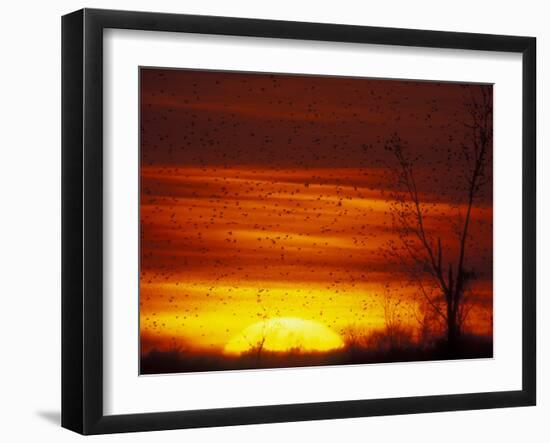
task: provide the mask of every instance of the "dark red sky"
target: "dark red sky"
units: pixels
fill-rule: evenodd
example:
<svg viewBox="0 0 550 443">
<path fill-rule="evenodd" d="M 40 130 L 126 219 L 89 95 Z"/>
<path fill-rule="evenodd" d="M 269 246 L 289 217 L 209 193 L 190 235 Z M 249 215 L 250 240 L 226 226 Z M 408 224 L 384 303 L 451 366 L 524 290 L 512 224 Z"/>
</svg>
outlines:
<svg viewBox="0 0 550 443">
<path fill-rule="evenodd" d="M 420 187 L 429 190 L 438 185 L 440 197 L 464 181 L 456 171 L 460 168 L 459 149 L 467 134 L 468 115 L 464 106 L 469 94 L 476 94 L 476 86 L 472 85 L 466 90 L 462 84 L 339 77 L 245 73 L 231 72 L 141 68 L 141 144 L 142 162 L 146 165 L 199 165 L 254 166 L 273 168 L 377 167 L 386 156 L 380 145 L 394 132 L 409 143 L 410 152 L 421 157 L 417 162 Z M 490 204 L 492 191 L 488 187 L 482 200 Z"/>
</svg>

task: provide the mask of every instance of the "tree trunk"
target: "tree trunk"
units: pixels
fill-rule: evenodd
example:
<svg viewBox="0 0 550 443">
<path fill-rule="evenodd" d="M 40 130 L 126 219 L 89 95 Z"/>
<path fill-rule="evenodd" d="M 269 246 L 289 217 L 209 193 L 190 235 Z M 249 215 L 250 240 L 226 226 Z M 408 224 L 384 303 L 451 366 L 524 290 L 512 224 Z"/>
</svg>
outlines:
<svg viewBox="0 0 550 443">
<path fill-rule="evenodd" d="M 458 328 L 456 324 L 456 321 L 452 320 L 452 316 L 451 318 L 448 322 L 447 329 L 447 337 L 448 347 L 450 351 L 454 351 L 456 349 L 458 338 Z"/>
<path fill-rule="evenodd" d="M 460 327 L 458 323 L 458 297 L 452 297 L 452 296 L 447 299 L 448 306 L 447 307 L 447 342 L 449 351 L 453 352 L 456 351 L 460 334 Z"/>
</svg>

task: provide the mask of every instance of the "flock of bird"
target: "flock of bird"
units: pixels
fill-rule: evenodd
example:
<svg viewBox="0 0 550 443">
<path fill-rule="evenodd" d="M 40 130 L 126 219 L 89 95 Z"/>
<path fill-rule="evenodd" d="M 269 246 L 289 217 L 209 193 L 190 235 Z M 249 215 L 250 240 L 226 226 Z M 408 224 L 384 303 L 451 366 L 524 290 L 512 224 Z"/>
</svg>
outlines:
<svg viewBox="0 0 550 443">
<path fill-rule="evenodd" d="M 141 286 L 142 334 L 165 336 L 167 326 L 180 328 L 182 335 L 196 333 L 199 341 L 216 346 L 214 330 L 222 341 L 259 318 L 290 316 L 319 320 L 339 331 L 349 324 L 380 324 L 383 316 L 383 286 L 389 281 L 413 303 L 411 284 L 378 252 L 392 236 L 390 205 L 381 190 L 400 185 L 389 182 L 383 165 L 392 160 L 380 148 L 392 133 L 398 132 L 418 158 L 418 187 L 435 212 L 430 229 L 445 238 L 453 235 L 450 220 L 460 213 L 464 186 L 459 162 L 464 161 L 461 143 L 465 137 L 461 85 L 439 83 L 182 70 L 145 69 L 141 70 L 141 115 L 140 130 L 141 174 Z M 478 201 L 474 232 L 482 241 L 473 242 L 472 248 L 481 269 L 491 269 L 492 244 L 486 240 L 491 232 L 491 188 Z M 404 316 L 413 322 L 413 309 L 404 305 Z M 210 324 L 212 317 L 204 313 L 216 315 L 216 324 Z"/>
</svg>

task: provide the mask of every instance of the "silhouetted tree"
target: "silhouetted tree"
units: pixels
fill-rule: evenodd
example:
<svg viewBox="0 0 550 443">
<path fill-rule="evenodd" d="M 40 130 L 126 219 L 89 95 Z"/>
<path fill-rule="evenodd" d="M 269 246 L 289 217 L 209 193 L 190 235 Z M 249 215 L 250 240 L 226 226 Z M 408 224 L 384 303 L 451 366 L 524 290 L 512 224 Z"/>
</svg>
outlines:
<svg viewBox="0 0 550 443">
<path fill-rule="evenodd" d="M 400 348 L 403 334 L 402 315 L 402 308 L 403 298 L 400 296 L 395 296 L 391 291 L 388 283 L 385 287 L 383 299 L 383 306 L 385 329 L 385 333 L 388 339 L 389 349 L 394 350 Z"/>
<path fill-rule="evenodd" d="M 451 349 L 455 347 L 467 314 L 467 304 L 463 301 L 468 284 L 475 276 L 474 270 L 466 264 L 472 220 L 472 208 L 482 189 L 490 178 L 487 168 L 492 152 L 492 91 L 489 85 L 464 86 L 468 97 L 465 104 L 469 120 L 464 123 L 466 134 L 457 151 L 452 155 L 450 181 L 458 181 L 451 186 L 457 202 L 454 206 L 458 213 L 451 228 L 457 235 L 456 240 L 451 236 L 443 238 L 434 234 L 429 223 L 438 223 L 437 203 L 425 196 L 429 193 L 420 191 L 416 166 L 426 160 L 420 155 L 414 155 L 407 150 L 407 143 L 396 132 L 385 142 L 384 147 L 392 160 L 385 165 L 394 185 L 390 194 L 390 214 L 392 218 L 392 229 L 397 235 L 385 249 L 386 253 L 397 259 L 409 273 L 426 303 L 442 320 L 445 326 L 448 344 Z M 437 194 L 438 188 L 431 190 Z"/>
</svg>

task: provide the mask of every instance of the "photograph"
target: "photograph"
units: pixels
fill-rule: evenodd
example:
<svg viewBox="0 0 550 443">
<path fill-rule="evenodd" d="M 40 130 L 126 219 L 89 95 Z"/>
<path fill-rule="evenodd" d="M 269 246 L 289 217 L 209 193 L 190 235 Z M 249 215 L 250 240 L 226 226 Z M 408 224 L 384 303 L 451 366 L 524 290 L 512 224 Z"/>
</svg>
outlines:
<svg viewBox="0 0 550 443">
<path fill-rule="evenodd" d="M 139 374 L 144 375 L 212 371 L 493 358 L 493 84 L 280 73 L 187 69 L 139 66 Z"/>
</svg>

